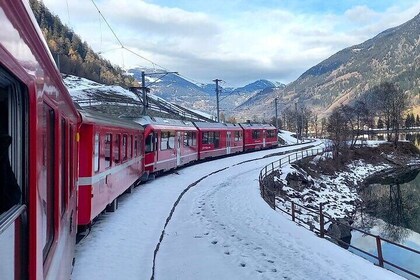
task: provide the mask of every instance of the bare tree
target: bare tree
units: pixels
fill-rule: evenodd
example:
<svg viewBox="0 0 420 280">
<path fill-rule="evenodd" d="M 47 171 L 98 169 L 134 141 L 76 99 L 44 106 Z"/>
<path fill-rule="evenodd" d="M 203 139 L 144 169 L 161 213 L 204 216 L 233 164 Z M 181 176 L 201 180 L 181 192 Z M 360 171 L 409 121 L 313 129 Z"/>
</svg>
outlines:
<svg viewBox="0 0 420 280">
<path fill-rule="evenodd" d="M 392 83 L 386 82 L 374 87 L 369 91 L 367 93 L 367 98 L 369 105 L 371 111 L 376 113 L 379 117 L 384 119 L 384 121 L 387 133 L 387 140 L 391 141 L 392 134 L 394 134 L 394 145 L 397 146 L 399 135 L 399 130 L 403 120 L 403 114 L 409 104 L 408 95 L 404 92 L 396 85 Z"/>
<path fill-rule="evenodd" d="M 343 112 L 342 108 L 336 108 L 331 114 L 328 119 L 326 129 L 329 135 L 330 140 L 332 141 L 333 151 L 333 158 L 337 158 L 340 153 L 347 145 L 348 136 L 350 131 L 349 121 Z"/>
</svg>

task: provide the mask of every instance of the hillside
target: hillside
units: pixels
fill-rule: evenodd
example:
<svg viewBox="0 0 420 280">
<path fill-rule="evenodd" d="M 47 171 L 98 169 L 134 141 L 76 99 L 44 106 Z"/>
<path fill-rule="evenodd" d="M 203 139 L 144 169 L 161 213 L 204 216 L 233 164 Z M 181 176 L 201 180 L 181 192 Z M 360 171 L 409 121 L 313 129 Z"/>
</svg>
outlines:
<svg viewBox="0 0 420 280">
<path fill-rule="evenodd" d="M 257 102 L 245 104 L 232 113 L 240 115 L 247 111 L 250 115 L 255 114 L 262 117 L 261 112 L 265 112 L 274 116 L 274 98 L 279 97 L 279 110 L 292 106 L 296 101 L 301 106 L 309 107 L 321 115 L 328 114 L 335 106 L 346 103 L 357 98 L 368 89 L 382 82 L 388 81 L 397 83 L 403 90 L 409 92 L 413 108 L 420 105 L 420 32 L 420 14 L 411 20 L 397 27 L 389 29 L 362 43 L 342 50 L 306 71 L 295 81 L 290 84 L 283 90 L 274 89 Z M 268 110 L 265 108 L 273 108 Z"/>
<path fill-rule="evenodd" d="M 29 0 L 30 4 L 36 19 L 42 31 L 51 52 L 61 73 L 83 77 L 96 82 L 106 84 L 116 84 L 126 87 L 137 84 L 133 77 L 125 75 L 123 69 L 111 64 L 109 61 L 102 58 L 96 53 L 92 49 L 86 42 L 82 42 L 81 38 L 68 27 L 63 24 L 59 18 L 51 13 L 42 1 L 34 0 Z"/>
</svg>

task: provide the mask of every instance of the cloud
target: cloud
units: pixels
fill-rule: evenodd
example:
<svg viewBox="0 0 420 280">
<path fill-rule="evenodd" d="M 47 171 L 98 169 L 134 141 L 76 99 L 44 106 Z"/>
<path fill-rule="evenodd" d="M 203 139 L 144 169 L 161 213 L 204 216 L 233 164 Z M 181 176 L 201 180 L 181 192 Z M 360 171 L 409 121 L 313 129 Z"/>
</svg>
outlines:
<svg viewBox="0 0 420 280">
<path fill-rule="evenodd" d="M 286 83 L 292 81 L 309 68 L 343 48 L 360 43 L 374 36 L 385 29 L 401 24 L 415 16 L 420 9 L 420 4 L 411 0 L 403 0 L 380 10 L 367 4 L 360 0 L 353 2 L 360 3 L 346 9 L 334 10 L 334 6 L 325 11 L 314 11 L 280 8 L 272 2 L 270 6 L 254 5 L 239 1 L 220 6 L 221 13 L 214 12 L 216 8 L 203 4 L 193 10 L 194 1 L 184 1 L 182 8 L 171 2 L 172 6 L 155 4 L 162 1 L 105 0 L 97 1 L 99 7 L 125 46 L 169 69 L 203 82 L 210 81 L 217 77 L 237 86 L 263 78 L 278 80 Z M 45 5 L 55 12 L 89 43 L 96 50 L 102 50 L 104 56 L 113 62 L 127 67 L 137 65 L 150 66 L 148 62 L 123 51 L 105 51 L 120 46 L 90 2 L 79 0 L 68 1 L 69 9 L 67 13 L 62 1 L 44 0 Z"/>
</svg>

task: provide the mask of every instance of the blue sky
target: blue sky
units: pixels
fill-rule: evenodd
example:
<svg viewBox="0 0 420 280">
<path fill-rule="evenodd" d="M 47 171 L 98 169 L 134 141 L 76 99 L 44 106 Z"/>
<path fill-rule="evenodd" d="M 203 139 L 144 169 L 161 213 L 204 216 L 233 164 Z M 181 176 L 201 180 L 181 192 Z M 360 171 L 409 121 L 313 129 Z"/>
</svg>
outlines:
<svg viewBox="0 0 420 280">
<path fill-rule="evenodd" d="M 343 0 L 322 1 L 316 0 L 299 1 L 285 0 L 216 0 L 212 1 L 170 0 L 95 0 L 97 4 L 125 46 L 172 71 L 177 71 L 195 81 L 209 83 L 216 78 L 226 81 L 225 86 L 240 86 L 262 78 L 288 83 L 294 80 L 306 70 L 344 48 L 361 43 L 384 30 L 401 24 L 409 20 L 420 12 L 420 2 L 412 0 L 385 0 L 377 1 Z M 104 57 L 125 68 L 130 68 L 135 66 L 156 67 L 147 61 L 122 50 L 116 50 L 118 43 L 99 16 L 90 0 L 44 0 L 44 4 L 55 14 L 59 15 L 63 22 L 72 28 L 97 51 L 101 51 Z"/>
</svg>

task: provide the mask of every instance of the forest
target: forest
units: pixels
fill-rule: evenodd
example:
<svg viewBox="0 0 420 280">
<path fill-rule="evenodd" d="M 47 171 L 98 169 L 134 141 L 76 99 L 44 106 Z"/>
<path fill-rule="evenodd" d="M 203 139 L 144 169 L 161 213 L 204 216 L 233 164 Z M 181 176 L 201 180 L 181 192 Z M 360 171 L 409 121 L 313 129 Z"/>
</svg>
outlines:
<svg viewBox="0 0 420 280">
<path fill-rule="evenodd" d="M 83 77 L 96 82 L 108 85 L 119 85 L 125 87 L 133 86 L 137 85 L 135 80 L 132 76 L 126 75 L 124 70 L 116 65 L 112 65 L 111 62 L 101 57 L 93 51 L 91 47 L 84 41 L 71 29 L 62 23 L 59 17 L 51 13 L 45 6 L 42 1 L 30 0 L 30 4 L 38 23 L 55 61 L 61 73 Z"/>
</svg>

